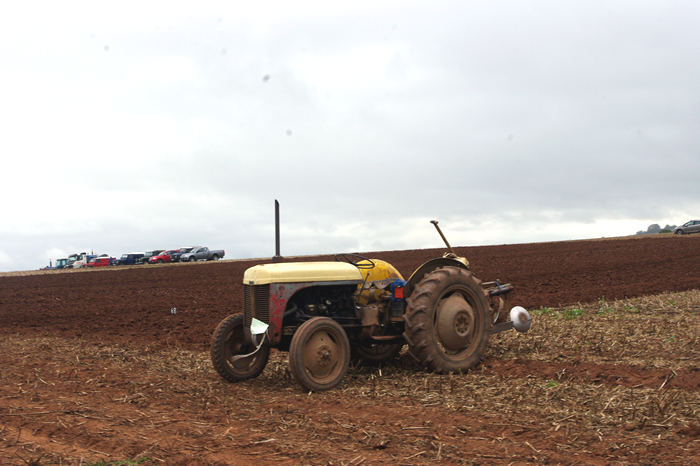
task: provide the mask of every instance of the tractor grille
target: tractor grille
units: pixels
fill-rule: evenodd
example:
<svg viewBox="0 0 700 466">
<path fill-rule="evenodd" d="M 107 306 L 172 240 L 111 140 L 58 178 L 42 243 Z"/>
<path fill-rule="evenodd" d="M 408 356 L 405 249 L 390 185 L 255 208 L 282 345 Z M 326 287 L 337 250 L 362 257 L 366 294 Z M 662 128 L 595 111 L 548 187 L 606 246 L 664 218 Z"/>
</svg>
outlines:
<svg viewBox="0 0 700 466">
<path fill-rule="evenodd" d="M 269 325 L 270 309 L 269 303 L 270 291 L 270 285 L 244 285 L 244 317 L 245 327 L 249 329 L 253 317 Z"/>
</svg>

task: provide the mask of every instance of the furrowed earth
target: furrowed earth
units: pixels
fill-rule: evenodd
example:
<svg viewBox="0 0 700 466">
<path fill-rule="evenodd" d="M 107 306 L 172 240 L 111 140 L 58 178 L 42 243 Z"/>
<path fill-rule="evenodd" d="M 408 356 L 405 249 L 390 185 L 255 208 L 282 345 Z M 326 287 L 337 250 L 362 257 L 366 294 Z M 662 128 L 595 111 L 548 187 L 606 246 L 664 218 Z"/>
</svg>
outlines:
<svg viewBox="0 0 700 466">
<path fill-rule="evenodd" d="M 267 259 L 67 271 L 0 273 L 0 464 L 19 465 L 156 464 L 181 465 L 276 464 L 280 465 L 459 464 L 700 464 L 700 379 L 698 337 L 700 329 L 700 274 L 697 269 L 700 236 L 650 235 L 598 240 L 455 248 L 479 278 L 513 284 L 513 305 L 525 306 L 534 316 L 530 333 L 505 332 L 491 337 L 484 361 L 468 374 L 434 375 L 419 368 L 405 350 L 391 363 L 380 367 L 356 363 L 338 389 L 308 394 L 288 375 L 286 353 L 273 351 L 268 367 L 256 380 L 228 385 L 212 370 L 208 350 L 211 333 L 221 319 L 241 310 L 244 270 Z M 392 263 L 406 278 L 426 260 L 443 255 L 443 249 L 363 253 Z M 333 260 L 332 256 L 286 258 L 300 261 Z"/>
</svg>

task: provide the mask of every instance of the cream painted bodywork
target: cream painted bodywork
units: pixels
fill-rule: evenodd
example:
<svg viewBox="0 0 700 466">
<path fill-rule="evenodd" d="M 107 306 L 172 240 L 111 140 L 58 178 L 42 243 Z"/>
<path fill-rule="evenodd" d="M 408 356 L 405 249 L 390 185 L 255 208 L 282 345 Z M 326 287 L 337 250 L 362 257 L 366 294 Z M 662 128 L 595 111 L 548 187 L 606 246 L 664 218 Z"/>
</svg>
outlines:
<svg viewBox="0 0 700 466">
<path fill-rule="evenodd" d="M 247 269 L 243 278 L 243 283 L 247 285 L 261 285 L 273 283 L 290 283 L 336 281 L 354 281 L 361 282 L 363 278 L 358 268 L 350 264 L 341 262 L 298 262 L 296 263 L 278 263 L 258 265 Z"/>
</svg>

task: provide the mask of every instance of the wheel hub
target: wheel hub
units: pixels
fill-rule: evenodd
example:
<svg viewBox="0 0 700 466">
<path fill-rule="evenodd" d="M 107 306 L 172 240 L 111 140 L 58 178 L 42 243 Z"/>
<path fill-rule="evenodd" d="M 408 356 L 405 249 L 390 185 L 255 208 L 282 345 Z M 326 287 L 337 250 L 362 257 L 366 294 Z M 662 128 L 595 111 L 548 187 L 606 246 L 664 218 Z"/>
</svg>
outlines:
<svg viewBox="0 0 700 466">
<path fill-rule="evenodd" d="M 325 331 L 319 331 L 310 338 L 307 342 L 304 351 L 305 367 L 315 378 L 322 378 L 328 376 L 336 366 L 339 358 L 339 351 L 337 345 Z"/>
<path fill-rule="evenodd" d="M 316 359 L 315 363 L 320 367 L 324 367 L 330 364 L 331 360 L 331 349 L 327 345 L 323 345 L 319 347 L 316 353 Z"/>
<path fill-rule="evenodd" d="M 451 351 L 458 351 L 469 345 L 474 324 L 474 313 L 472 308 L 460 293 L 455 293 L 451 296 L 441 301 L 437 309 L 435 326 L 438 338 L 441 344 L 447 349 Z"/>
</svg>

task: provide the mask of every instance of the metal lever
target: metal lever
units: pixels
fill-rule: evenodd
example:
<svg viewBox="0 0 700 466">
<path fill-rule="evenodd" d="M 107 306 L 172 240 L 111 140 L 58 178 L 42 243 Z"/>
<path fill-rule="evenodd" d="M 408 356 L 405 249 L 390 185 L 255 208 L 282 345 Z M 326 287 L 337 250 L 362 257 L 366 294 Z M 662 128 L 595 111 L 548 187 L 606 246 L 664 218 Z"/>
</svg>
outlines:
<svg viewBox="0 0 700 466">
<path fill-rule="evenodd" d="M 456 256 L 456 255 L 438 225 L 438 221 L 436 220 L 431 220 L 430 223 L 432 223 L 435 227 L 442 238 L 448 249 L 452 254 Z"/>
</svg>

